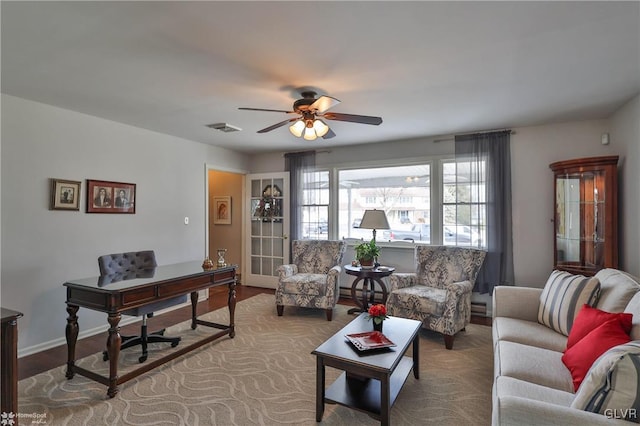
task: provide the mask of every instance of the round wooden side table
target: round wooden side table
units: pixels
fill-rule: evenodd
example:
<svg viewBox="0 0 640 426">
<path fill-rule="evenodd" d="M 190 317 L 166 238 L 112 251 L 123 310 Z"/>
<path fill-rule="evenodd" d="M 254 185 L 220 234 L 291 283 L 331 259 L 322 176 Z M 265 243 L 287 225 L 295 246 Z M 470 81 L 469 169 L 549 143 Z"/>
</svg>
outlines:
<svg viewBox="0 0 640 426">
<path fill-rule="evenodd" d="M 350 265 L 345 265 L 345 273 L 356 277 L 352 284 L 351 291 L 351 297 L 358 307 L 350 309 L 348 312 L 349 314 L 356 313 L 367 312 L 370 305 L 374 303 L 375 289 L 375 284 L 378 284 L 382 292 L 382 303 L 386 303 L 388 292 L 384 283 L 381 278 L 391 275 L 396 269 L 392 267 L 383 267 L 382 271 L 379 267 L 371 269 L 365 269 Z M 357 295 L 357 286 L 360 281 L 363 281 L 360 299 Z"/>
</svg>

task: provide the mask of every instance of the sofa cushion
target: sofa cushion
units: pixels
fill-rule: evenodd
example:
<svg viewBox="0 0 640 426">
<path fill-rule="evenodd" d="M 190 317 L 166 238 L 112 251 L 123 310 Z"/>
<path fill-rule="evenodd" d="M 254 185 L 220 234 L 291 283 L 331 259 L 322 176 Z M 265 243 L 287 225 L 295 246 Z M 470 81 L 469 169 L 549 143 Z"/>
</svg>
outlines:
<svg viewBox="0 0 640 426">
<path fill-rule="evenodd" d="M 563 391 L 573 393 L 574 389 L 571 374 L 562 361 L 562 352 L 555 351 L 506 341 L 501 341 L 496 345 L 494 355 L 495 359 L 494 370 L 495 376 L 506 376 L 518 379 Z"/>
<path fill-rule="evenodd" d="M 554 331 L 546 326 L 538 323 L 521 319 L 502 317 L 498 317 L 493 319 L 493 335 L 494 345 L 498 340 L 503 340 L 553 350 L 559 352 L 563 352 L 567 345 L 567 337 Z"/>
<path fill-rule="evenodd" d="M 573 346 L 590 332 L 602 324 L 612 319 L 618 319 L 626 334 L 629 334 L 631 330 L 633 315 L 629 313 L 610 313 L 590 306 L 585 304 L 578 314 L 568 337 L 567 344 L 567 349 Z"/>
<path fill-rule="evenodd" d="M 562 361 L 570 371 L 573 378 L 574 388 L 577 391 L 588 371 L 597 358 L 611 348 L 631 341 L 618 318 L 613 318 L 600 325 L 571 347 L 567 349 L 562 357 Z"/>
<path fill-rule="evenodd" d="M 618 417 L 624 417 L 633 422 L 640 423 L 640 341 L 635 341 L 612 348 L 604 354 L 594 363 L 585 379 L 577 392 L 571 407 L 597 413 L 605 414 L 609 413 Z"/>
<path fill-rule="evenodd" d="M 298 294 L 311 295 L 315 296 L 326 293 L 327 275 L 323 274 L 300 273 L 281 280 L 282 292 L 289 294 Z"/>
<path fill-rule="evenodd" d="M 627 306 L 624 311 L 625 313 L 629 313 L 633 314 L 632 328 L 630 334 L 631 340 L 640 340 L 640 291 L 630 300 Z"/>
<path fill-rule="evenodd" d="M 601 285 L 601 294 L 599 300 L 596 305 L 597 308 L 609 312 L 623 312 L 628 303 L 634 295 L 640 291 L 640 283 L 638 279 L 622 271 L 615 269 L 608 268 L 599 271 L 595 276 L 599 281 Z"/>
<path fill-rule="evenodd" d="M 569 407 L 572 403 L 574 399 L 574 393 L 563 391 L 506 376 L 500 376 L 495 381 L 495 387 L 494 392 L 496 397 L 511 396 L 525 398 L 558 405 Z"/>
<path fill-rule="evenodd" d="M 538 322 L 545 325 L 558 332 L 568 336 L 576 316 L 583 305 L 588 304 L 593 307 L 598 300 L 600 289 L 600 284 L 597 278 L 571 274 L 564 271 L 553 270 L 540 297 L 540 304 L 538 312 Z"/>
</svg>

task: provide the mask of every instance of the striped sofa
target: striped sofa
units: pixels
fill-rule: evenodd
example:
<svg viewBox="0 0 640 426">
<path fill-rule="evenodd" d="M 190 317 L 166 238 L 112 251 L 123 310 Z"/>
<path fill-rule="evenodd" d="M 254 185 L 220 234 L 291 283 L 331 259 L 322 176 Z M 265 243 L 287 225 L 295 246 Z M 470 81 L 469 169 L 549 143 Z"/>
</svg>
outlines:
<svg viewBox="0 0 640 426">
<path fill-rule="evenodd" d="M 493 297 L 494 375 L 492 425 L 629 425 L 640 421 L 640 283 L 638 279 L 617 269 L 603 269 L 591 278 L 573 275 L 555 270 L 543 288 L 519 287 L 495 287 Z M 629 321 L 630 332 L 628 337 L 631 341 L 609 349 L 592 363 L 581 382 L 575 383 L 575 368 L 570 369 L 565 365 L 569 351 L 567 344 L 576 334 L 570 333 L 581 309 L 601 313 L 629 313 L 634 316 Z M 580 328 L 576 320 L 576 330 Z"/>
</svg>

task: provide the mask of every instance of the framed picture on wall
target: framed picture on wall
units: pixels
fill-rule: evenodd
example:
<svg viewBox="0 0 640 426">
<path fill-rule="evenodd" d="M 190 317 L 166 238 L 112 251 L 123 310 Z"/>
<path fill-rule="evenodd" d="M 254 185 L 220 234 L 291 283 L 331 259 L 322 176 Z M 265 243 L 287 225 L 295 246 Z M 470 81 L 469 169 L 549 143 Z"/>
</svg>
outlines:
<svg viewBox="0 0 640 426">
<path fill-rule="evenodd" d="M 108 213 L 135 214 L 136 184 L 109 181 L 91 180 L 87 179 L 87 213 Z"/>
<path fill-rule="evenodd" d="M 70 210 L 79 211 L 79 202 L 81 186 L 81 182 L 77 181 L 65 180 L 52 178 L 50 181 L 50 210 Z"/>
<path fill-rule="evenodd" d="M 213 223 L 217 225 L 220 224 L 231 224 L 231 196 L 218 196 L 213 198 Z"/>
</svg>

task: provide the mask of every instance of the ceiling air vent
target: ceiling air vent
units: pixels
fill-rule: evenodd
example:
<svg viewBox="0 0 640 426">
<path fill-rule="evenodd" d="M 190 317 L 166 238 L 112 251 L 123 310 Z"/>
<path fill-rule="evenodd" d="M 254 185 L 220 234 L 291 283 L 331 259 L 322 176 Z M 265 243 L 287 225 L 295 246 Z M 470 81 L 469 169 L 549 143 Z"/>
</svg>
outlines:
<svg viewBox="0 0 640 426">
<path fill-rule="evenodd" d="M 214 129 L 219 130 L 226 133 L 232 132 L 241 131 L 242 129 L 236 126 L 226 123 L 216 123 L 212 124 L 209 124 L 205 126 Z"/>
</svg>

